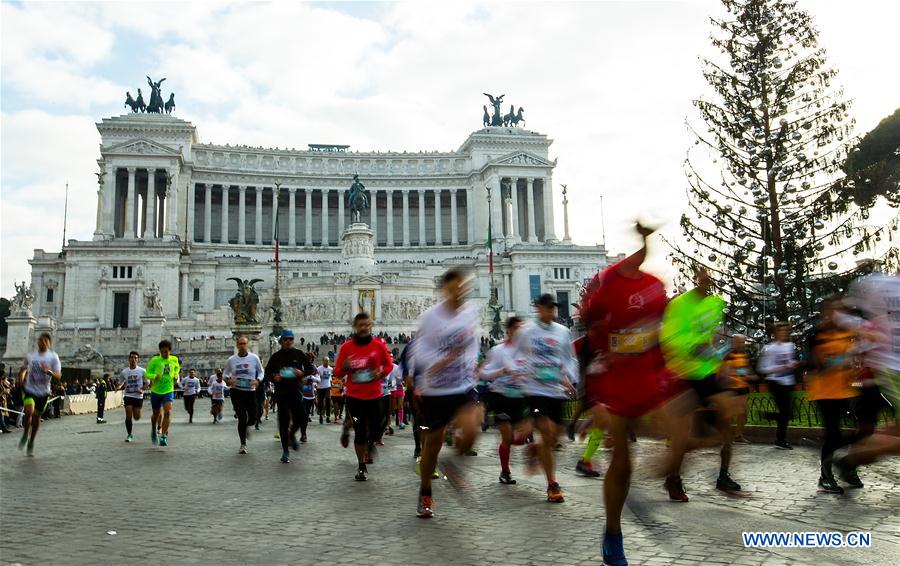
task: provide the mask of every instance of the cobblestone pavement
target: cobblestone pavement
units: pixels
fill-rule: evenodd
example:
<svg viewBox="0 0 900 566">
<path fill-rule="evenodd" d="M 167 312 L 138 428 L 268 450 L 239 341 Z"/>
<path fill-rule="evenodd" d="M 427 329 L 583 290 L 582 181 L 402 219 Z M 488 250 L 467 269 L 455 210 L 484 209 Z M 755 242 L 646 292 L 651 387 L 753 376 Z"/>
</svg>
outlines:
<svg viewBox="0 0 900 566">
<path fill-rule="evenodd" d="M 410 428 L 387 438 L 366 484 L 352 481 L 355 468 L 353 453 L 338 446 L 339 426 L 310 424 L 309 440 L 287 465 L 279 464 L 280 449 L 271 419 L 251 438 L 249 455 L 237 455 L 237 435 L 229 412 L 223 424 L 213 425 L 207 416 L 209 400 L 198 401 L 196 423 L 189 425 L 181 405 L 177 406 L 168 448 L 152 447 L 149 438 L 149 409 L 136 427 L 136 443 L 124 444 L 123 410 L 108 412 L 109 424 L 97 425 L 90 414 L 44 423 L 33 459 L 15 450 L 19 434 L 4 435 L 0 444 L 3 535 L 0 539 L 0 562 L 30 564 L 348 564 L 485 565 L 600 564 L 599 544 L 602 527 L 602 481 L 578 476 L 571 470 L 582 445 L 567 443 L 558 454 L 566 503 L 556 505 L 545 502 L 543 478 L 524 476 L 520 450 L 513 450 L 513 472 L 520 484 L 511 486 L 497 484 L 496 432 L 481 436 L 478 456 L 466 458 L 466 477 L 473 489 L 460 493 L 443 481 L 435 483 L 436 517 L 428 522 L 414 517 L 417 489 Z M 690 504 L 670 503 L 648 463 L 665 448 L 659 442 L 641 439 L 635 446 L 637 466 L 624 521 L 626 547 L 631 564 L 895 564 L 899 555 L 900 465 L 897 460 L 880 463 L 861 472 L 866 488 L 840 497 L 816 493 L 817 451 L 809 446 L 785 453 L 763 445 L 737 446 L 732 474 L 750 494 L 736 499 L 714 491 L 718 454 L 710 449 L 689 455 L 684 477 Z M 871 531 L 871 549 L 747 549 L 742 546 L 741 531 L 833 531 Z M 609 454 L 601 452 L 594 462 L 601 466 Z"/>
</svg>

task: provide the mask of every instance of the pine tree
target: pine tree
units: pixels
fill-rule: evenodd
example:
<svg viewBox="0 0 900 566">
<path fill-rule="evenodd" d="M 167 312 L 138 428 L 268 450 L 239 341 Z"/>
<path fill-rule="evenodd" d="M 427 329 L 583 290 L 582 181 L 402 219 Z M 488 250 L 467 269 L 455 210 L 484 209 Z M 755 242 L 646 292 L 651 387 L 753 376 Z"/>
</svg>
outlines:
<svg viewBox="0 0 900 566">
<path fill-rule="evenodd" d="M 680 218 L 684 239 L 672 243 L 672 262 L 679 267 L 679 282 L 688 283 L 694 266 L 703 266 L 714 276 L 720 291 L 730 303 L 726 311 L 726 326 L 757 341 L 763 340 L 770 322 L 789 319 L 797 335 L 806 334 L 823 296 L 842 290 L 853 277 L 872 269 L 872 263 L 853 261 L 863 254 L 885 253 L 880 240 L 896 237 L 898 218 L 883 226 L 868 226 L 869 206 L 857 206 L 840 170 L 854 142 L 850 103 L 836 84 L 837 70 L 827 63 L 825 50 L 819 46 L 810 16 L 790 0 L 721 0 L 728 15 L 721 19 L 712 18 L 712 43 L 722 56 L 701 58 L 703 74 L 715 95 L 693 101 L 701 119 L 687 124 L 696 139 L 685 160 L 689 211 Z M 896 268 L 897 248 L 892 246 L 881 259 Z"/>
</svg>

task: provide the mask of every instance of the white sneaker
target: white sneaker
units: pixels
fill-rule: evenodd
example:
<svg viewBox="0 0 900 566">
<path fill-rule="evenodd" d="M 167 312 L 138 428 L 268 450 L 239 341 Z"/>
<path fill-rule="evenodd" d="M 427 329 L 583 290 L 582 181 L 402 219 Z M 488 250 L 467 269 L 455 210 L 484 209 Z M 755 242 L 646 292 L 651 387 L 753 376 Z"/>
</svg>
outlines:
<svg viewBox="0 0 900 566">
<path fill-rule="evenodd" d="M 241 446 L 238 453 L 241 454 L 246 454 L 248 453 L 246 445 L 241 445 Z"/>
</svg>

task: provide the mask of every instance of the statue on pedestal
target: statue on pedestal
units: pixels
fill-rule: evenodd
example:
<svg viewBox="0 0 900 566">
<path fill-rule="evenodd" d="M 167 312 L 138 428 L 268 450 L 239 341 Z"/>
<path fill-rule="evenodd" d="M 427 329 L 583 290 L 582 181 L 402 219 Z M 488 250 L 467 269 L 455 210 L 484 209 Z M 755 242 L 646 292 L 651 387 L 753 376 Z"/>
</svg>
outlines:
<svg viewBox="0 0 900 566">
<path fill-rule="evenodd" d="M 32 316 L 32 312 L 31 308 L 34 300 L 34 296 L 31 288 L 24 281 L 20 284 L 14 283 L 16 293 L 11 302 L 11 313 L 15 316 L 24 316 L 28 317 Z"/>
<path fill-rule="evenodd" d="M 361 213 L 365 210 L 369 208 L 369 199 L 368 192 L 363 184 L 359 179 L 358 173 L 353 176 L 353 183 L 349 188 L 348 199 L 352 222 L 356 223 L 361 221 Z"/>
<path fill-rule="evenodd" d="M 253 285 L 258 282 L 262 282 L 262 279 L 243 280 L 239 278 L 234 277 L 226 279 L 235 281 L 239 287 L 235 296 L 228 302 L 234 314 L 234 322 L 237 324 L 258 324 L 257 308 L 259 301 L 259 296 Z"/>
<path fill-rule="evenodd" d="M 160 297 L 160 288 L 154 280 L 144 291 L 145 307 L 145 316 L 162 316 L 163 312 Z"/>
</svg>

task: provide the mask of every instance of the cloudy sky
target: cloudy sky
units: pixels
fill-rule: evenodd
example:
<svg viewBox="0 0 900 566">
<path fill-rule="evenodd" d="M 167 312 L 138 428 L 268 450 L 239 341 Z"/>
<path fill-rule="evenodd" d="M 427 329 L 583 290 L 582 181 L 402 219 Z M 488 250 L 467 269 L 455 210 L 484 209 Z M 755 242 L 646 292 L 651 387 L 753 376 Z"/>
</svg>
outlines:
<svg viewBox="0 0 900 566">
<path fill-rule="evenodd" d="M 706 92 L 696 57 L 710 53 L 708 18 L 721 9 L 715 1 L 690 2 L 498 3 L 430 2 L 382 3 L 45 3 L 2 2 L 0 90 L 0 194 L 1 296 L 11 295 L 14 280 L 27 279 L 33 248 L 60 249 L 65 185 L 70 187 L 68 238 L 90 239 L 94 226 L 99 119 L 123 113 L 124 92 L 146 85 L 145 75 L 167 78 L 164 90 L 176 92 L 177 115 L 198 125 L 201 141 L 300 148 L 309 143 L 340 143 L 358 150 L 454 150 L 481 124 L 483 92 L 506 93 L 506 101 L 525 108 L 526 127 L 554 138 L 551 155 L 559 160 L 554 183 L 570 186 L 572 237 L 579 243 L 600 243 L 599 202 L 604 197 L 607 242 L 611 252 L 633 251 L 635 244 L 626 225 L 639 215 L 673 222 L 685 206 L 681 163 L 689 143 L 684 126 L 693 98 Z M 897 71 L 899 5 L 894 2 L 801 0 L 801 5 L 812 13 L 847 94 L 855 100 L 853 113 L 862 133 L 900 105 L 900 75 Z M 658 271 L 666 271 L 661 248 L 654 259 Z M 558 233 L 562 234 L 560 205 L 556 206 Z"/>
</svg>

